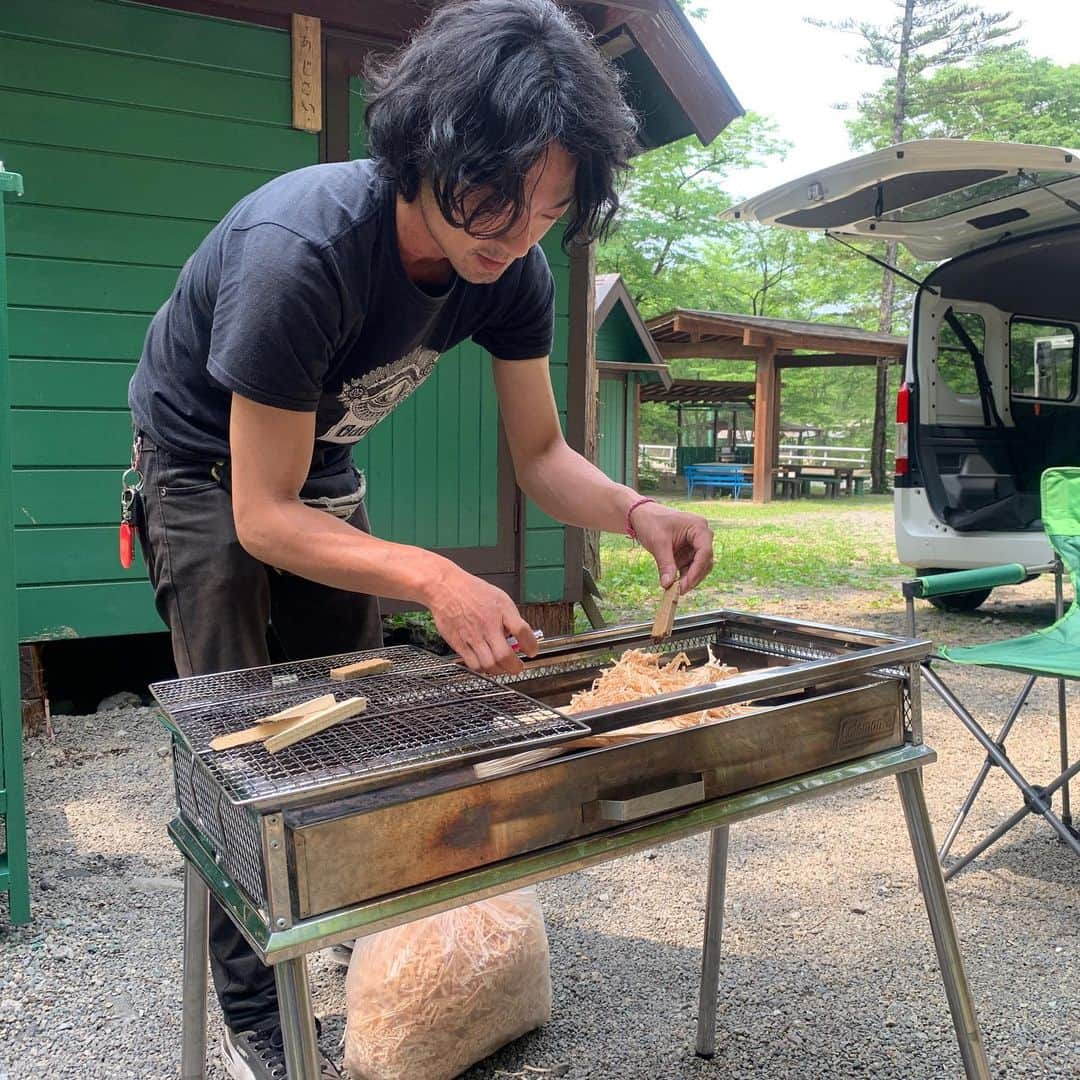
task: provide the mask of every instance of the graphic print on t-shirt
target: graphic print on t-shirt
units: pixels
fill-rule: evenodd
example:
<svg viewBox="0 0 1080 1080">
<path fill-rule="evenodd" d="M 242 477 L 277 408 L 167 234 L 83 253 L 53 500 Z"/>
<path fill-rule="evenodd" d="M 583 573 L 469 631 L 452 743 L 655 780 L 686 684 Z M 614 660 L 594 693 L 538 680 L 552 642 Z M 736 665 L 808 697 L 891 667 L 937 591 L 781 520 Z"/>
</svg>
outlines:
<svg viewBox="0 0 1080 1080">
<path fill-rule="evenodd" d="M 379 367 L 357 378 L 344 381 L 338 399 L 346 409 L 344 416 L 327 431 L 317 437 L 320 441 L 345 444 L 354 443 L 366 436 L 378 423 L 422 384 L 431 373 L 440 354 L 436 351 L 425 346 L 419 346 L 396 361 Z"/>
</svg>

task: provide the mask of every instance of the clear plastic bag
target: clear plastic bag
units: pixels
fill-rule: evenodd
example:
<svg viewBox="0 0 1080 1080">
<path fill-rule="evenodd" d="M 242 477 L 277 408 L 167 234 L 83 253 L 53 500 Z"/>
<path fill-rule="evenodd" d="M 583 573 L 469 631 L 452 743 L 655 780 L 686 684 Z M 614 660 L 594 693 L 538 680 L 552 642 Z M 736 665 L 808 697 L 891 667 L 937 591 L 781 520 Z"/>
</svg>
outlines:
<svg viewBox="0 0 1080 1080">
<path fill-rule="evenodd" d="M 500 1047 L 549 1021 L 551 1013 L 550 957 L 542 912 L 534 891 L 527 888 L 440 914 L 356 940 L 347 979 L 347 1025 L 345 1039 L 345 1066 L 353 1080 L 451 1080 Z"/>
</svg>

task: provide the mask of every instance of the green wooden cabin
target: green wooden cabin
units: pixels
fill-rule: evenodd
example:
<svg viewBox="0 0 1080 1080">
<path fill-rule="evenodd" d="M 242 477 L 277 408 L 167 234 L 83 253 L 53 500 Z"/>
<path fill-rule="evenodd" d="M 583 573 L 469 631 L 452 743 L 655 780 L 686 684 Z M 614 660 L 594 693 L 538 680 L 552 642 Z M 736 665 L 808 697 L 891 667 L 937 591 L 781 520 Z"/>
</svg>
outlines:
<svg viewBox="0 0 1080 1080">
<path fill-rule="evenodd" d="M 659 385 L 669 389 L 672 380 L 667 368 L 620 274 L 597 275 L 595 293 L 595 355 L 599 378 L 597 409 L 597 463 L 609 478 L 636 488 L 638 481 L 638 454 L 641 387 L 648 385 Z"/>
<path fill-rule="evenodd" d="M 24 641 L 161 631 L 141 562 L 124 572 L 117 561 L 118 479 L 128 459 L 130 434 L 125 392 L 151 316 L 167 295 L 185 258 L 235 200 L 282 171 L 364 153 L 362 64 L 368 52 L 398 45 L 428 14 L 425 4 L 374 0 L 176 0 L 171 4 L 122 0 L 4 0 L 0 5 L 0 160 L 25 179 L 26 195 L 8 207 L 12 471 L 0 477 L 0 495 L 13 498 L 18 637 Z M 368 471 L 371 518 L 379 535 L 442 550 L 527 603 L 573 603 L 581 595 L 582 535 L 522 503 L 500 431 L 490 367 L 476 347 L 465 343 L 441 359 L 434 377 L 357 448 L 357 462 Z M 644 119 L 644 142 L 655 146 L 694 132 L 707 143 L 742 110 L 673 0 L 582 3 L 578 9 L 628 76 L 629 93 Z M 557 280 L 557 332 L 551 363 L 559 409 L 571 445 L 584 448 L 590 417 L 585 390 L 591 362 L 592 264 L 589 251 L 568 259 L 555 238 L 545 246 Z M 296 13 L 321 19 L 323 129 L 316 133 L 292 127 L 291 15 Z"/>
</svg>

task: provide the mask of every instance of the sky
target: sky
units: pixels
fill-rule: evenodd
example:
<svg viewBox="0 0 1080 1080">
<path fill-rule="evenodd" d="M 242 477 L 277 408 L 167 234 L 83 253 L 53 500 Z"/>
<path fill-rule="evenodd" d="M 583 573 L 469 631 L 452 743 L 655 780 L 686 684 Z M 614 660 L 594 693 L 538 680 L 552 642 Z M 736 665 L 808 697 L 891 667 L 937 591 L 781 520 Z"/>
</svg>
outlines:
<svg viewBox="0 0 1080 1080">
<path fill-rule="evenodd" d="M 697 0 L 709 11 L 704 21 L 694 25 L 744 109 L 770 116 L 779 126 L 778 134 L 793 144 L 785 161 L 730 176 L 727 185 L 733 195 L 745 198 L 851 156 L 843 114 L 832 107 L 835 103 L 852 102 L 884 80 L 885 70 L 864 66 L 851 59 L 861 39 L 849 34 L 817 29 L 802 21 L 806 13 L 834 22 L 851 15 L 879 25 L 891 22 L 898 10 L 893 0 L 760 0 L 742 4 L 729 0 Z M 1021 36 L 1033 54 L 1047 57 L 1060 64 L 1080 63 L 1080 3 L 1057 0 L 1022 0 L 1011 5 L 988 1 L 980 4 L 985 10 L 1022 12 Z"/>
</svg>

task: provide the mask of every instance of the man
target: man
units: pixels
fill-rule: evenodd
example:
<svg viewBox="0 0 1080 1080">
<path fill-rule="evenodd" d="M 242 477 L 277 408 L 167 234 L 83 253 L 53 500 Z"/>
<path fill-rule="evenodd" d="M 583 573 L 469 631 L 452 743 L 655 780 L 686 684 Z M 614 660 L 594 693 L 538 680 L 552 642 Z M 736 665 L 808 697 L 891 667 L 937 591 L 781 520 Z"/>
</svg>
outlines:
<svg viewBox="0 0 1080 1080">
<path fill-rule="evenodd" d="M 509 635 L 534 656 L 536 639 L 509 596 L 435 553 L 371 537 L 363 502 L 364 482 L 351 465 L 351 447 L 431 373 L 439 354 L 469 336 L 492 354 L 500 408 L 519 485 L 545 512 L 572 525 L 634 534 L 656 559 L 664 586 L 681 574 L 683 591 L 699 583 L 711 568 L 711 535 L 703 518 L 669 510 L 610 480 L 565 444 L 546 366 L 553 326 L 553 282 L 538 241 L 566 214 L 568 242 L 600 236 L 618 206 L 616 185 L 632 151 L 636 127 L 613 72 L 572 19 L 548 0 L 470 0 L 438 11 L 409 47 L 371 76 L 367 121 L 372 160 L 315 166 L 277 178 L 238 203 L 185 264 L 173 293 L 152 322 L 129 393 L 143 484 L 140 531 L 159 610 L 170 626 L 177 669 L 184 675 L 266 664 L 269 634 L 282 654 L 298 658 L 380 646 L 379 595 L 428 607 L 440 633 L 471 669 L 491 673 L 520 671 Z M 223 1053 L 231 1077 L 257 1080 L 285 1075 L 274 980 L 220 909 L 211 906 L 211 965 L 226 1024 Z"/>
</svg>

